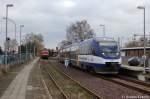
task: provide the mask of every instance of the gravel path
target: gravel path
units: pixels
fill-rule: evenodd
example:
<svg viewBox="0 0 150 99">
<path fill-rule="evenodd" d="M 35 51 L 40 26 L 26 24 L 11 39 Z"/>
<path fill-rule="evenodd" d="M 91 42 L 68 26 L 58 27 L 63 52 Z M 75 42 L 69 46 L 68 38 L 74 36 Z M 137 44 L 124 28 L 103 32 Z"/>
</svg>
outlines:
<svg viewBox="0 0 150 99">
<path fill-rule="evenodd" d="M 148 96 L 139 92 L 125 87 L 108 81 L 102 79 L 91 75 L 82 71 L 71 67 L 65 68 L 65 66 L 61 64 L 58 65 L 57 63 L 53 61 L 53 63 L 57 66 L 64 72 L 69 75 L 74 79 L 79 81 L 82 84 L 93 90 L 95 92 L 102 96 L 105 99 L 118 99 L 125 98 L 123 99 L 128 98 L 134 98 L 134 99 L 138 98 L 141 99 L 139 98 L 146 99 L 150 99 L 150 96 Z"/>
<path fill-rule="evenodd" d="M 34 66 L 30 72 L 30 76 L 29 77 L 27 86 L 26 91 L 26 99 L 52 99 L 50 95 L 49 97 L 49 94 L 46 88 L 48 87 L 46 86 L 44 81 L 43 78 L 42 74 L 41 73 L 40 65 L 37 63 L 35 63 Z"/>
<path fill-rule="evenodd" d="M 16 76 L 24 67 L 24 65 L 20 66 L 15 66 L 11 68 L 9 72 L 5 75 L 2 75 L 4 76 L 0 78 L 0 97 L 1 97 L 9 85 Z"/>
<path fill-rule="evenodd" d="M 36 63 L 38 59 L 36 58 L 33 62 L 25 66 L 17 75 L 9 85 L 8 87 L 5 91 L 1 98 L 2 99 L 25 99 L 26 89 L 29 76 L 29 74 L 34 65 L 34 63 Z"/>
</svg>

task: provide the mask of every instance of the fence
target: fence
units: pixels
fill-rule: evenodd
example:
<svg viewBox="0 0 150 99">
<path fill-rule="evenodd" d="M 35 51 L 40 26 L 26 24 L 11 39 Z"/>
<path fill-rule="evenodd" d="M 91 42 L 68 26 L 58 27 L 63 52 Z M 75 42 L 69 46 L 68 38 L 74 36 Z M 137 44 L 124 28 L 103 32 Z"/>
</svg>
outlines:
<svg viewBox="0 0 150 99">
<path fill-rule="evenodd" d="M 0 55 L 0 65 L 2 65 L 9 64 L 7 65 L 12 64 L 18 64 L 26 61 L 31 59 L 32 57 L 33 59 L 33 53 L 24 53 L 20 54 L 8 54 L 6 59 L 6 55 Z M 7 61 L 6 62 L 6 60 L 7 60 Z"/>
</svg>

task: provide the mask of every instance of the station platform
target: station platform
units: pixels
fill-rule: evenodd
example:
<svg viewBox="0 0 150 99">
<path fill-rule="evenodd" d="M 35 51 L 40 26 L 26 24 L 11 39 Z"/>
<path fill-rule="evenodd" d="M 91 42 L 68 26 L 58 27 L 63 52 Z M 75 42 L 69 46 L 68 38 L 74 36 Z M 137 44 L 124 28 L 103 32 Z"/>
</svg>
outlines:
<svg viewBox="0 0 150 99">
<path fill-rule="evenodd" d="M 125 65 L 121 65 L 121 68 L 131 70 L 135 71 L 139 71 L 139 72 L 144 70 L 144 68 L 143 67 L 131 66 Z"/>
<path fill-rule="evenodd" d="M 143 74 L 144 68 L 145 67 L 135 66 L 122 65 L 121 68 L 122 69 L 121 72 L 125 75 L 132 76 L 138 78 L 140 80 L 144 81 L 148 81 L 150 78 L 150 66 L 145 68 L 146 74 Z"/>
<path fill-rule="evenodd" d="M 122 65 L 121 68 L 130 70 L 139 72 L 143 72 L 144 71 L 144 67 L 136 66 L 134 66 Z M 145 70 L 150 72 L 150 66 L 149 66 L 145 68 Z"/>
<path fill-rule="evenodd" d="M 36 58 L 33 62 L 25 66 L 24 67 L 17 75 L 9 85 L 0 98 L 1 99 L 51 99 L 50 97 L 47 93 L 47 91 L 42 79 L 41 75 L 40 74 L 40 70 L 38 66 L 38 64 L 35 64 L 38 62 L 38 58 Z"/>
</svg>

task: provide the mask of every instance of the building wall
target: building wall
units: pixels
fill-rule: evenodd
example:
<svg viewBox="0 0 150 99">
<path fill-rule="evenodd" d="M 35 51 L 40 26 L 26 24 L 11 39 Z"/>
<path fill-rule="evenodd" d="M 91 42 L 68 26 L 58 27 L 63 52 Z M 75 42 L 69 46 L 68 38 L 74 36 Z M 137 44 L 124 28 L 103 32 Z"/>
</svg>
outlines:
<svg viewBox="0 0 150 99">
<path fill-rule="evenodd" d="M 141 57 L 142 57 L 144 53 L 143 49 L 126 49 L 128 50 L 124 50 L 120 53 L 125 53 L 125 56 L 130 57 L 136 56 Z M 147 49 L 146 51 L 146 55 L 150 57 L 150 49 Z"/>
</svg>

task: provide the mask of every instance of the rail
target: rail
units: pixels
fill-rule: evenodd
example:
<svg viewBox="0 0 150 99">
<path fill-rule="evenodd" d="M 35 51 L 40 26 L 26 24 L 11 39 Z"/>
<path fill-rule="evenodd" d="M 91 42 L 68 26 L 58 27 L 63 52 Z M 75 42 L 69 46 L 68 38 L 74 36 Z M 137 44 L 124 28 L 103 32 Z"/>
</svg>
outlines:
<svg viewBox="0 0 150 99">
<path fill-rule="evenodd" d="M 102 97 L 93 92 L 89 89 L 86 87 L 82 85 L 77 81 L 73 79 L 69 76 L 63 72 L 55 66 L 54 67 L 54 63 L 53 65 L 49 60 L 49 64 L 50 64 L 52 68 L 51 69 L 53 68 L 58 72 L 69 80 L 70 80 L 72 84 L 73 82 L 75 86 L 75 84 L 78 86 L 83 90 L 86 92 L 88 93 L 86 94 L 89 94 L 92 98 L 93 99 L 102 99 Z M 91 99 L 91 98 L 90 97 L 90 99 Z"/>
<path fill-rule="evenodd" d="M 69 99 L 68 96 L 66 96 L 62 89 L 61 90 L 61 86 L 60 88 L 59 86 L 56 82 L 55 80 L 51 75 L 48 70 L 44 67 L 43 67 L 45 71 L 48 75 L 51 80 L 54 84 L 59 90 L 61 94 L 63 97 L 63 99 Z"/>
<path fill-rule="evenodd" d="M 149 84 L 148 84 L 144 83 L 146 84 L 139 82 L 141 83 L 132 80 L 126 79 L 120 78 L 122 77 L 116 77 L 118 76 L 114 77 L 108 77 L 100 75 L 96 76 L 99 77 L 105 80 L 107 80 L 111 82 L 116 83 L 118 84 L 126 87 L 140 92 L 144 94 L 150 95 L 150 88 Z"/>
</svg>

